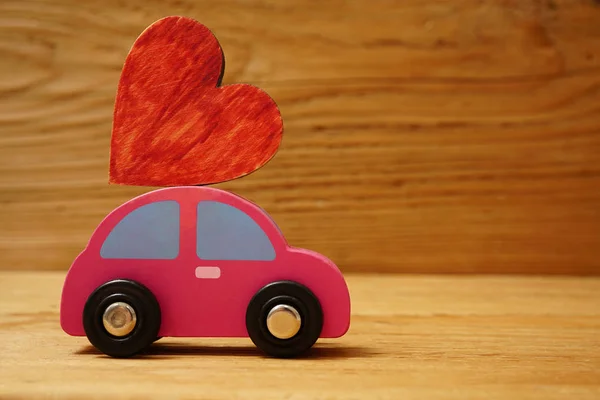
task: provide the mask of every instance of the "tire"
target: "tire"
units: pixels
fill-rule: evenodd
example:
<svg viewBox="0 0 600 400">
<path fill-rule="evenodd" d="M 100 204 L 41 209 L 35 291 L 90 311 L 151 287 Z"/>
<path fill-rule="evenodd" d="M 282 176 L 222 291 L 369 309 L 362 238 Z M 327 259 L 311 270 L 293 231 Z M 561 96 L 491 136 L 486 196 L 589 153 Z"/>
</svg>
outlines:
<svg viewBox="0 0 600 400">
<path fill-rule="evenodd" d="M 84 329 L 90 343 L 103 353 L 113 357 L 130 357 L 142 351 L 152 344 L 157 337 L 161 323 L 161 313 L 159 304 L 153 294 L 144 286 L 134 281 L 128 280 L 113 280 L 98 287 L 89 297 L 84 307 L 83 316 Z M 135 311 L 136 321 L 134 328 L 128 335 L 119 337 L 111 335 L 105 328 L 103 324 L 103 313 L 109 305 L 116 302 L 125 302 Z"/>
<path fill-rule="evenodd" d="M 249 335 L 254 344 L 269 356 L 281 358 L 289 358 L 301 355 L 310 349 L 319 337 L 321 333 L 323 324 L 323 314 L 319 301 L 311 291 L 303 285 L 290 281 L 281 281 L 269 284 L 258 291 L 251 300 L 248 306 L 246 314 L 246 327 Z M 267 327 L 267 317 L 271 309 L 278 305 L 286 305 L 291 306 L 297 311 L 301 318 L 301 325 L 299 331 L 292 337 L 288 339 L 281 339 L 272 335 Z"/>
</svg>

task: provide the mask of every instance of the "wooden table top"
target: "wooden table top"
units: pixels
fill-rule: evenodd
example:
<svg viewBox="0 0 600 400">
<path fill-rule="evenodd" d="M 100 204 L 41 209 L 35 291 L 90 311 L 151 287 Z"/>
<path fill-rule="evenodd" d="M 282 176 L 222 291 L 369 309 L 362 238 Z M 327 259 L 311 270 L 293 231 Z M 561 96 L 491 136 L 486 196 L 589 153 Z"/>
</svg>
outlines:
<svg viewBox="0 0 600 400">
<path fill-rule="evenodd" d="M 137 398 L 278 399 L 503 399 L 600 399 L 600 278 L 478 277 L 371 275 L 348 275 L 353 305 L 353 317 L 350 332 L 341 339 L 318 342 L 310 355 L 302 359 L 284 360 L 265 358 L 253 346 L 249 339 L 163 339 L 154 345 L 147 355 L 134 359 L 111 359 L 100 354 L 89 345 L 86 338 L 72 338 L 63 333 L 58 322 L 59 298 L 64 272 L 0 272 L 0 398 L 91 398 L 114 399 Z"/>
</svg>

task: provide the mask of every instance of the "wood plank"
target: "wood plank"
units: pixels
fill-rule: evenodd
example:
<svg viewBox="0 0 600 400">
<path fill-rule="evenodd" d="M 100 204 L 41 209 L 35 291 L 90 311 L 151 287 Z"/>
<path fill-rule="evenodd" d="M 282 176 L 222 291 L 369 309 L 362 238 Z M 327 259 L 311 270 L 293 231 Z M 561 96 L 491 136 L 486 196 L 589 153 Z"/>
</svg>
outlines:
<svg viewBox="0 0 600 400">
<path fill-rule="evenodd" d="M 503 399 L 597 399 L 600 394 L 600 348 L 598 340 L 600 329 L 600 280 L 596 278 L 468 277 L 347 275 L 354 307 L 349 334 L 340 339 L 319 341 L 308 357 L 292 360 L 265 359 L 247 339 L 163 339 L 154 345 L 146 355 L 134 359 L 118 360 L 101 355 L 89 345 L 86 339 L 69 337 L 61 331 L 58 322 L 59 295 L 64 274 L 55 272 L 0 272 L 0 344 L 4 361 L 0 370 L 0 397 L 9 399 L 58 397 L 63 399 L 92 398 L 188 398 L 201 396 L 213 399 L 316 398 L 341 399 L 468 399 L 472 398 Z"/>
<path fill-rule="evenodd" d="M 57 80 L 65 85 L 82 87 L 86 83 L 109 91 L 129 48 L 139 33 L 153 21 L 166 15 L 185 15 L 200 20 L 215 32 L 225 51 L 229 76 L 242 81 L 338 80 L 406 78 L 462 78 L 470 80 L 487 79 L 538 78 L 598 67 L 600 60 L 597 50 L 600 43 L 599 27 L 600 11 L 595 1 L 557 0 L 547 1 L 461 0 L 450 2 L 436 0 L 423 4 L 420 0 L 371 2 L 364 0 L 349 2 L 335 0 L 326 2 L 261 0 L 214 0 L 198 3 L 192 0 L 143 1 L 94 0 L 81 4 L 73 0 L 6 0 L 1 5 L 3 46 L 11 59 L 34 73 L 3 84 L 19 88 L 37 81 Z M 60 72 L 64 66 L 80 80 L 67 73 L 56 76 L 50 72 Z M 103 80 L 89 80 L 89 74 L 103 76 Z"/>
<path fill-rule="evenodd" d="M 224 83 L 243 81 L 260 85 L 278 101 L 286 124 L 283 145 L 275 159 L 250 177 L 222 185 L 257 202 L 274 216 L 291 243 L 324 252 L 347 271 L 600 274 L 600 68 L 600 8 L 592 1 L 508 1 L 402 2 L 208 1 L 91 1 L 75 5 L 74 1 L 10 0 L 0 3 L 0 129 L 0 252 L 6 269 L 65 269 L 85 244 L 96 224 L 113 208 L 145 189 L 107 186 L 108 153 L 114 96 L 122 63 L 134 39 L 145 26 L 165 14 L 182 14 L 197 18 L 214 30 L 228 58 Z"/>
</svg>

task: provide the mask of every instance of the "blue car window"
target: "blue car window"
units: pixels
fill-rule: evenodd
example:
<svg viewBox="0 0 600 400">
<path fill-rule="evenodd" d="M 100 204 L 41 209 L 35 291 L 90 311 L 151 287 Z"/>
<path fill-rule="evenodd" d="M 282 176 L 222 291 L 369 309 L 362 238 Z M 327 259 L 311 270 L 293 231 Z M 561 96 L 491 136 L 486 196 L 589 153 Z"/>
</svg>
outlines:
<svg viewBox="0 0 600 400">
<path fill-rule="evenodd" d="M 180 217 L 179 204 L 175 201 L 159 201 L 139 207 L 127 215 L 115 226 L 106 239 L 101 248 L 100 254 L 102 258 L 109 259 L 176 259 L 179 253 L 180 233 Z"/>
<path fill-rule="evenodd" d="M 271 261 L 275 259 L 275 249 L 266 234 L 254 220 L 246 214 L 233 206 L 214 201 L 201 201 L 197 207 L 197 254 L 199 258 L 206 260 L 237 260 L 260 261 Z"/>
</svg>

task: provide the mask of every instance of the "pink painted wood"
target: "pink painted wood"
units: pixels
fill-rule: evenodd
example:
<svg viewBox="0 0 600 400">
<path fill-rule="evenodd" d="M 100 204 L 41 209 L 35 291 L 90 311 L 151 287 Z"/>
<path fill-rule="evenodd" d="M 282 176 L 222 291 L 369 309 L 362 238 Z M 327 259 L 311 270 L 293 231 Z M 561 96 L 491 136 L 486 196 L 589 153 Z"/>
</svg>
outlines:
<svg viewBox="0 0 600 400">
<path fill-rule="evenodd" d="M 88 297 L 97 287 L 110 280 L 119 279 L 135 280 L 150 289 L 160 304 L 162 319 L 159 336 L 186 337 L 248 337 L 245 322 L 246 309 L 251 299 L 257 291 L 269 283 L 282 280 L 295 281 L 309 288 L 321 303 L 324 319 L 321 337 L 330 338 L 342 336 L 348 329 L 350 321 L 350 301 L 349 294 L 343 275 L 333 262 L 318 253 L 289 246 L 276 225 L 264 211 L 254 204 L 234 194 L 214 188 L 204 187 L 176 187 L 156 190 L 133 199 L 114 210 L 97 228 L 83 252 L 76 258 L 67 275 L 62 294 L 60 316 L 61 326 L 66 333 L 76 336 L 85 336 L 82 320 L 83 307 Z M 212 200 L 230 205 L 246 213 L 262 228 L 274 246 L 276 255 L 274 261 L 203 261 L 196 256 L 196 222 L 197 204 L 203 200 Z M 100 248 L 117 223 L 130 213 L 140 207 L 154 202 L 174 200 L 180 204 L 180 251 L 176 259 L 166 260 L 105 259 L 100 256 Z M 218 277 L 213 269 L 211 279 L 197 279 L 197 266 L 219 267 Z"/>
</svg>

